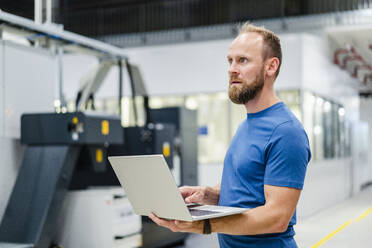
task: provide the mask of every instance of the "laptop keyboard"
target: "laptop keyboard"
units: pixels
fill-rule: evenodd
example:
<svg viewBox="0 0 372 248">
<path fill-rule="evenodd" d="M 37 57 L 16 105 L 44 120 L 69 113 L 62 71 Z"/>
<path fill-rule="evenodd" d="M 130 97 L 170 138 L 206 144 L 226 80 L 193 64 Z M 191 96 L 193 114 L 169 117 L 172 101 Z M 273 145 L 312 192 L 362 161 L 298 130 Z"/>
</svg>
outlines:
<svg viewBox="0 0 372 248">
<path fill-rule="evenodd" d="M 217 211 L 202 210 L 196 209 L 189 209 L 191 215 L 194 216 L 201 216 L 213 214 L 217 213 L 221 213 Z"/>
</svg>

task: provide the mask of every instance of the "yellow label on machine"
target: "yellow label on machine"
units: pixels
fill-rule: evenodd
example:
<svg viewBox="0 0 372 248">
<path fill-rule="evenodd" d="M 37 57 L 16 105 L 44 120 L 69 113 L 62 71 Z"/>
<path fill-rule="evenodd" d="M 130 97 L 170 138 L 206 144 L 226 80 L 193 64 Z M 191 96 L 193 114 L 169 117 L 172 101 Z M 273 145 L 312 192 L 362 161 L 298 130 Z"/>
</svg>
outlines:
<svg viewBox="0 0 372 248">
<path fill-rule="evenodd" d="M 77 124 L 78 122 L 78 118 L 77 117 L 73 117 L 72 122 L 74 123 L 72 124 Z"/>
<path fill-rule="evenodd" d="M 170 155 L 170 144 L 168 142 L 164 142 L 163 145 L 163 153 L 164 157 L 169 157 Z"/>
<path fill-rule="evenodd" d="M 101 163 L 103 160 L 103 153 L 102 149 L 96 149 L 96 162 Z"/>
<path fill-rule="evenodd" d="M 103 120 L 101 124 L 101 133 L 104 135 L 108 135 L 109 133 L 109 121 L 105 120 Z"/>
</svg>

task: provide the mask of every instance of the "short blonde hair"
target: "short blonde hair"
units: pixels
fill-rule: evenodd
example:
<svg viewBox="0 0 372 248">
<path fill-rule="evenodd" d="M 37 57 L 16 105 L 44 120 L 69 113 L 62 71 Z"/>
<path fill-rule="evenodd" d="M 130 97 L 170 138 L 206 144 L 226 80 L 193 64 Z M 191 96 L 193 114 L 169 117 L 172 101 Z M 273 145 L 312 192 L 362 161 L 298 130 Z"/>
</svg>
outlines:
<svg viewBox="0 0 372 248">
<path fill-rule="evenodd" d="M 279 65 L 277 70 L 276 73 L 276 77 L 278 76 L 282 61 L 282 52 L 281 48 L 280 39 L 271 31 L 267 29 L 262 26 L 256 26 L 252 24 L 249 22 L 244 22 L 239 28 L 239 35 L 252 32 L 260 34 L 262 37 L 264 42 L 263 57 L 264 61 L 268 58 L 276 57 L 279 61 Z"/>
</svg>

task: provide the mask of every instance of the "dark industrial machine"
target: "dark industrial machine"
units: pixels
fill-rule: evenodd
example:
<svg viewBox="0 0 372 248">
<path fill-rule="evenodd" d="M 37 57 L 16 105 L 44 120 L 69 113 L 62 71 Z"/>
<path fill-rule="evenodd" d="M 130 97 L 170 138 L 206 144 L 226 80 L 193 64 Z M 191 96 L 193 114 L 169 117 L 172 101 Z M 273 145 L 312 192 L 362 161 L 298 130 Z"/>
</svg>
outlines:
<svg viewBox="0 0 372 248">
<path fill-rule="evenodd" d="M 95 165 L 91 168 L 95 168 L 96 172 L 103 171 L 107 168 L 105 156 L 107 148 L 110 144 L 123 144 L 123 137 L 121 123 L 118 117 L 77 112 L 62 114 L 53 113 L 33 114 L 26 114 L 22 116 L 21 125 L 21 143 L 27 146 L 21 167 L 0 226 L 0 242 L 29 244 L 33 247 L 49 247 L 52 242 L 52 238 L 57 228 L 56 223 L 73 174 L 80 155 L 85 155 L 81 151 L 87 147 L 95 147 L 89 150 L 94 153 Z"/>
<path fill-rule="evenodd" d="M 153 109 L 149 110 L 150 119 L 155 123 L 170 123 L 174 125 L 176 130 L 175 137 L 175 152 L 179 157 L 180 161 L 181 177 L 180 185 L 195 185 L 198 183 L 197 170 L 197 136 L 198 132 L 197 121 L 197 114 L 195 110 L 190 110 L 183 107 L 167 107 L 169 108 Z"/>
</svg>

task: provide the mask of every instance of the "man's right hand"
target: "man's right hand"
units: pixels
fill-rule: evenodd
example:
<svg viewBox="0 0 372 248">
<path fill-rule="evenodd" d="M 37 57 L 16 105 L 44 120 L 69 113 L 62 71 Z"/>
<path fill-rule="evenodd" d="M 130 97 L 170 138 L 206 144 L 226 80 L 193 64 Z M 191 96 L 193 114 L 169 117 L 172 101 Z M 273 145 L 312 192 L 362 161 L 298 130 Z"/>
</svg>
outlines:
<svg viewBox="0 0 372 248">
<path fill-rule="evenodd" d="M 218 185 L 214 187 L 196 186 L 183 186 L 179 188 L 180 191 L 185 201 L 185 203 L 195 203 L 203 205 L 218 205 L 220 187 Z"/>
</svg>

